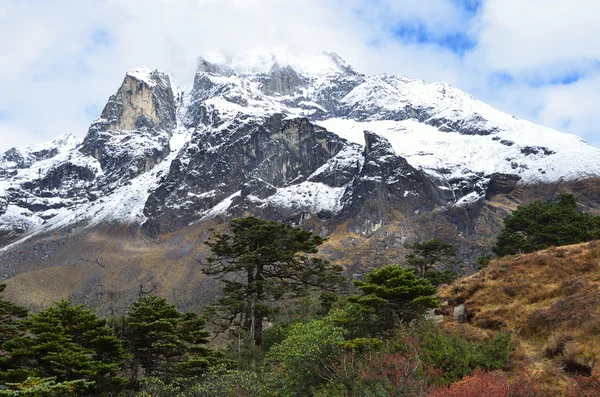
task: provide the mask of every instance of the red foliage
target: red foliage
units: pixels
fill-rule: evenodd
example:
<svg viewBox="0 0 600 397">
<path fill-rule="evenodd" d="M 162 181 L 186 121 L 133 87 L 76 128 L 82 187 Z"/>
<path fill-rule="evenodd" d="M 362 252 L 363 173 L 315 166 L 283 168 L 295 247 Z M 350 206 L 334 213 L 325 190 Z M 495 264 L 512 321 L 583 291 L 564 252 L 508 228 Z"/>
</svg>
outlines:
<svg viewBox="0 0 600 397">
<path fill-rule="evenodd" d="M 500 374 L 480 371 L 476 371 L 472 376 L 468 376 L 458 382 L 454 383 L 448 388 L 438 389 L 429 394 L 428 397 L 510 397 L 510 385 L 505 376 Z"/>
<path fill-rule="evenodd" d="M 544 389 L 541 385 L 537 384 L 535 379 L 524 373 L 515 380 L 509 382 L 506 376 L 501 373 L 477 371 L 471 376 L 466 377 L 462 380 L 453 384 L 449 388 L 437 389 L 430 393 L 427 397 L 555 397 L 559 396 L 564 397 L 600 397 L 600 377 L 595 376 L 589 377 L 578 377 L 574 378 L 572 383 L 566 390 L 559 392 Z"/>
<path fill-rule="evenodd" d="M 600 377 L 596 376 L 586 377 L 581 376 L 575 378 L 572 385 L 567 389 L 566 397 L 596 397 L 600 396 Z"/>
</svg>

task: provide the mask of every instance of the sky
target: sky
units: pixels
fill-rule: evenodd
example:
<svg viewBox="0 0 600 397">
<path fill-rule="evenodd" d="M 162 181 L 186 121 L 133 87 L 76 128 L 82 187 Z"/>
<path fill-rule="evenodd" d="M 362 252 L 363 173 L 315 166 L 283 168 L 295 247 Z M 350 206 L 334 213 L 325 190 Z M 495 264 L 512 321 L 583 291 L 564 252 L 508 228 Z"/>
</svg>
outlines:
<svg viewBox="0 0 600 397">
<path fill-rule="evenodd" d="M 600 2 L 591 0 L 222 0 L 0 0 L 0 153 L 14 146 L 40 143 L 66 133 L 84 136 L 91 121 L 98 117 L 109 96 L 117 90 L 127 70 L 142 66 L 169 72 L 175 85 L 184 86 L 192 82 L 198 57 L 205 52 L 217 52 L 228 55 L 283 46 L 307 52 L 332 51 L 364 73 L 400 74 L 429 81 L 445 81 L 505 112 L 561 131 L 578 135 L 600 149 L 600 27 Z"/>
</svg>

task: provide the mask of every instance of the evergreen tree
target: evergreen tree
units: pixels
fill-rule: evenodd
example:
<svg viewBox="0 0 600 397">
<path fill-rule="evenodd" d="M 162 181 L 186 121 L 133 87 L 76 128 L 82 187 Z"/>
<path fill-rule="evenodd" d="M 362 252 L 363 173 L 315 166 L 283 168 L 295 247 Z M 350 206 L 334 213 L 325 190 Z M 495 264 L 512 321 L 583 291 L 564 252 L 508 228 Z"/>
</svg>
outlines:
<svg viewBox="0 0 600 397">
<path fill-rule="evenodd" d="M 436 264 L 443 264 L 456 263 L 456 259 L 452 259 L 456 256 L 456 252 L 451 243 L 438 239 L 433 239 L 424 242 L 406 245 L 406 247 L 413 251 L 406 256 L 406 264 L 415 267 L 420 277 L 424 277 L 427 272 L 435 268 Z"/>
<path fill-rule="evenodd" d="M 82 380 L 86 384 L 93 382 L 95 390 L 101 390 L 106 393 L 118 389 L 126 380 L 116 375 L 126 360 L 127 355 L 121 341 L 115 337 L 106 320 L 101 319 L 90 310 L 64 300 L 22 321 L 27 332 L 4 343 L 3 347 L 6 353 L 0 360 L 7 369 L 2 376 L 3 380 L 23 382 L 29 377 L 54 377 L 58 383 Z"/>
<path fill-rule="evenodd" d="M 0 346 L 1 347 L 3 343 L 11 339 L 17 335 L 22 326 L 18 320 L 27 317 L 27 310 L 23 307 L 14 304 L 4 299 L 4 296 L 0 294 Z M 0 284 L 0 293 L 1 293 L 5 290 L 6 286 L 5 284 Z"/>
<path fill-rule="evenodd" d="M 179 334 L 185 346 L 186 350 L 180 359 L 176 368 L 177 374 L 181 376 L 199 376 L 205 374 L 208 369 L 218 363 L 220 355 L 205 346 L 209 341 L 210 333 L 205 327 L 205 323 L 204 319 L 192 313 L 187 313 L 182 315 L 178 328 Z"/>
<path fill-rule="evenodd" d="M 209 349 L 204 346 L 208 341 L 209 333 L 204 327 L 204 320 L 193 314 L 181 314 L 176 307 L 165 299 L 151 294 L 133 303 L 126 317 L 125 335 L 130 344 L 131 352 L 133 356 L 132 365 L 132 380 L 136 379 L 141 366 L 146 376 L 164 376 L 168 374 L 191 375 L 199 375 L 207 368 L 216 357 Z"/>
<path fill-rule="evenodd" d="M 418 277 L 412 269 L 407 269 L 397 265 L 388 265 L 365 274 L 365 281 L 355 280 L 354 285 L 362 292 L 362 296 L 352 296 L 347 299 L 359 310 L 354 312 L 355 318 L 349 321 L 358 321 L 358 326 L 364 328 L 369 334 L 380 334 L 391 329 L 400 322 L 413 320 L 429 309 L 440 307 L 440 299 L 434 296 L 438 290 L 427 279 Z"/>
<path fill-rule="evenodd" d="M 549 202 L 535 201 L 529 204 L 520 206 L 504 220 L 504 227 L 497 239 L 496 245 L 493 249 L 498 256 L 502 256 L 520 253 L 527 253 L 553 246 L 558 246 L 578 243 L 600 238 L 600 217 L 594 216 L 578 211 L 575 197 L 570 194 L 562 194 Z"/>
<path fill-rule="evenodd" d="M 40 378 L 28 377 L 24 382 L 18 383 L 10 383 L 6 385 L 7 389 L 0 391 L 0 397 L 73 397 L 85 395 L 93 388 L 95 382 L 89 382 L 82 379 L 70 381 L 56 382 L 56 378 Z"/>
<path fill-rule="evenodd" d="M 215 233 L 206 243 L 212 250 L 212 256 L 207 259 L 204 270 L 206 274 L 215 275 L 224 282 L 223 295 L 212 308 L 220 332 L 237 328 L 250 333 L 256 345 L 262 344 L 263 322 L 273 317 L 276 302 L 286 297 L 306 294 L 311 287 L 323 289 L 333 289 L 339 284 L 341 267 L 331 265 L 322 259 L 306 256 L 317 252 L 317 247 L 324 242 L 323 238 L 290 225 L 249 217 L 232 221 L 230 233 Z"/>
</svg>

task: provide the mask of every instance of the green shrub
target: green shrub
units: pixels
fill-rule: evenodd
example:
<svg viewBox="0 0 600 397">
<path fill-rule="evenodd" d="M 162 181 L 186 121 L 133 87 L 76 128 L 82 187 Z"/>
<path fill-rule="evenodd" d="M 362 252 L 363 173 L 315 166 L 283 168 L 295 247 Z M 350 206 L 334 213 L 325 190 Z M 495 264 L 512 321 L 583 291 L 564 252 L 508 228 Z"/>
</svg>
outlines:
<svg viewBox="0 0 600 397">
<path fill-rule="evenodd" d="M 437 286 L 444 284 L 450 284 L 454 281 L 460 277 L 460 275 L 454 271 L 446 270 L 439 271 L 435 270 L 430 270 L 425 273 L 424 278 L 428 280 L 432 285 Z"/>
<path fill-rule="evenodd" d="M 326 381 L 331 366 L 335 359 L 342 351 L 340 344 L 344 341 L 345 330 L 335 325 L 332 320 L 327 319 L 314 320 L 307 323 L 299 323 L 290 327 L 287 338 L 280 343 L 273 346 L 267 354 L 266 360 L 273 366 L 275 377 L 273 387 L 278 390 L 276 395 L 283 396 L 307 396 L 312 387 L 320 385 Z"/>
<path fill-rule="evenodd" d="M 139 397 L 170 397 L 174 396 L 181 397 L 268 397 L 273 395 L 263 380 L 261 372 L 257 371 L 251 371 L 230 369 L 225 366 L 221 365 L 212 368 L 200 377 L 184 378 L 176 378 L 169 382 L 156 378 L 142 378 L 140 381 L 140 390 L 136 396 Z"/>
<path fill-rule="evenodd" d="M 416 336 L 420 341 L 424 354 L 424 359 L 430 363 L 436 368 L 443 370 L 443 374 L 440 379 L 442 383 L 452 383 L 471 373 L 476 369 L 495 370 L 505 368 L 509 362 L 509 355 L 513 348 L 510 334 L 500 333 L 496 336 L 483 342 L 475 342 L 466 340 L 455 335 L 446 334 L 435 324 L 426 321 L 418 323 L 415 330 Z"/>
</svg>

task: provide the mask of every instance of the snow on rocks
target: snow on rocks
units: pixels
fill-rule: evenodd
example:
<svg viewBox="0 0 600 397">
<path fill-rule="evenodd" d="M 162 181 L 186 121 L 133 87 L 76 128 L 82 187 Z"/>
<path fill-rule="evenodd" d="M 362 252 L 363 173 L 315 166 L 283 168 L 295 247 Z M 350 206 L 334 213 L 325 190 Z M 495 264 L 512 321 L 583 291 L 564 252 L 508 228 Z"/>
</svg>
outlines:
<svg viewBox="0 0 600 397">
<path fill-rule="evenodd" d="M 156 112 L 142 115 L 132 111 L 137 118 L 124 124 L 133 127 L 124 135 L 112 127 L 121 125 L 119 106 L 92 124 L 86 144 L 69 134 L 48 143 L 9 151 L 0 155 L 0 232 L 35 233 L 81 221 L 88 224 L 107 222 L 143 223 L 147 218 L 143 209 L 150 195 L 172 182 L 163 180 L 180 169 L 188 173 L 177 177 L 190 178 L 203 174 L 204 169 L 186 169 L 193 155 L 209 156 L 248 138 L 278 113 L 286 120 L 305 118 L 344 139 L 344 147 L 306 174 L 276 186 L 265 186 L 265 196 L 245 198 L 260 207 L 274 207 L 295 214 L 340 213 L 358 175 L 365 180 L 380 181 L 381 175 L 365 174 L 362 170 L 389 162 L 389 156 L 402 156 L 413 167 L 424 172 L 453 205 L 465 206 L 482 199 L 490 176 L 499 173 L 518 176 L 521 184 L 600 177 L 600 152 L 575 136 L 561 133 L 505 114 L 445 83 L 430 83 L 401 76 L 382 75 L 370 76 L 359 73 L 334 53 L 299 54 L 287 48 L 270 51 L 255 51 L 228 58 L 215 53 L 202 56 L 193 84 L 172 94 L 167 74 L 145 68 L 129 70 L 125 76 L 146 84 L 151 90 Z M 242 186 L 230 186 L 224 196 L 214 197 L 222 186 L 204 186 L 202 191 L 187 190 L 180 200 L 206 203 L 198 219 L 226 213 L 242 199 Z M 364 164 L 365 130 L 385 138 L 393 150 Z M 388 184 L 400 183 L 407 175 L 391 172 L 386 178 Z M 412 198 L 416 192 L 402 189 L 401 198 Z M 253 148 L 247 148 L 245 161 L 251 162 Z M 184 207 L 187 203 L 174 201 L 167 205 Z M 321 148 L 333 143 L 322 141 Z M 231 173 L 247 172 L 240 168 Z M 289 160 L 302 162 L 302 157 Z"/>
</svg>

